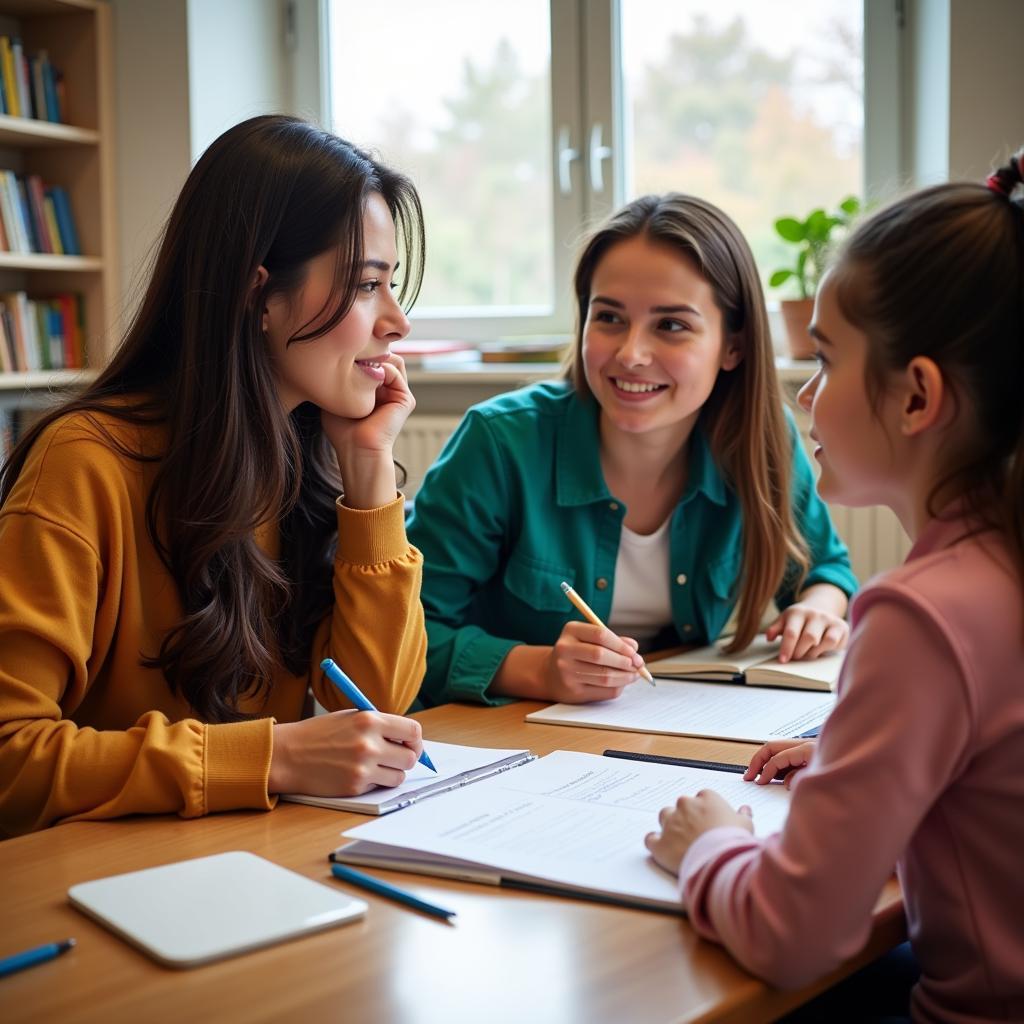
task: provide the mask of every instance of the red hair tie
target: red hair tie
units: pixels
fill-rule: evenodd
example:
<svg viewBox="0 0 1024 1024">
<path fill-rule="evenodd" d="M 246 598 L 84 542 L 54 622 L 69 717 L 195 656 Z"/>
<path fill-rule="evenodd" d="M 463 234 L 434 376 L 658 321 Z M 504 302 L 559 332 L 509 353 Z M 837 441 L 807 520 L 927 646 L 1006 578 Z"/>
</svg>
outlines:
<svg viewBox="0 0 1024 1024">
<path fill-rule="evenodd" d="M 1004 183 L 1001 177 L 998 173 L 993 173 L 988 176 L 986 180 L 987 187 L 993 191 L 1005 196 L 1009 196 L 1009 190 Z"/>
</svg>

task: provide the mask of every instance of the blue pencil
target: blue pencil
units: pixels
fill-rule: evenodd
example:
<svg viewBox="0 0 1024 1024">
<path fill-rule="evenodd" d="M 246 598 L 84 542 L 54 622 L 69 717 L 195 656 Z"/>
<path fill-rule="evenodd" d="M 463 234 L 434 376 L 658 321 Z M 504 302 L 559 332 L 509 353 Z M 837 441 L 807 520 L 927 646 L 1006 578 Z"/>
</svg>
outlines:
<svg viewBox="0 0 1024 1024">
<path fill-rule="evenodd" d="M 432 915 L 446 919 L 456 916 L 456 911 L 447 910 L 423 900 L 408 892 L 344 865 L 332 862 L 331 869 L 335 877 L 361 888 Z"/>
<path fill-rule="evenodd" d="M 331 681 L 358 710 L 373 711 L 377 710 L 356 685 L 340 668 L 332 659 L 328 658 L 322 661 L 320 667 Z M 424 749 L 418 759 L 419 763 L 436 773 L 436 769 L 428 755 Z"/>
<path fill-rule="evenodd" d="M 0 959 L 0 977 L 7 976 L 25 968 L 51 960 L 72 948 L 75 944 L 75 940 L 71 938 L 58 942 L 49 943 Z"/>
</svg>

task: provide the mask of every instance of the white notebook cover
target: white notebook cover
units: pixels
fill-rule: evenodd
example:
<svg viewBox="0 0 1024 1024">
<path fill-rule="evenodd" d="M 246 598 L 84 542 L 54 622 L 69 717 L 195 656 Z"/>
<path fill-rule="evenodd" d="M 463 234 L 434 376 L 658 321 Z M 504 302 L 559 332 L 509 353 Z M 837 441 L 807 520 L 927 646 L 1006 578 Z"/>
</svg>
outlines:
<svg viewBox="0 0 1024 1024">
<path fill-rule="evenodd" d="M 355 920 L 365 915 L 367 904 L 327 885 L 316 882 L 248 852 L 233 851 L 77 884 L 67 891 L 71 904 L 168 967 L 183 968 L 196 966 Z"/>
</svg>

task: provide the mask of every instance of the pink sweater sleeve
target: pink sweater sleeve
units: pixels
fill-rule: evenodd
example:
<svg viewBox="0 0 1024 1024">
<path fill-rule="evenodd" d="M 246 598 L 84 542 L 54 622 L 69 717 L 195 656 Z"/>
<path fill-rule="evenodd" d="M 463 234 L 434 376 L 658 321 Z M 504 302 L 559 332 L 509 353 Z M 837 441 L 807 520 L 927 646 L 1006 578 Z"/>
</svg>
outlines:
<svg viewBox="0 0 1024 1024">
<path fill-rule="evenodd" d="M 840 682 L 840 699 L 823 732 L 811 763 L 795 781 L 792 808 L 783 833 L 759 840 L 740 829 L 716 829 L 702 835 L 690 848 L 680 868 L 681 893 L 697 933 L 721 943 L 751 972 L 781 987 L 796 987 L 814 980 L 860 950 L 868 938 L 874 902 L 925 814 L 962 765 L 971 731 L 972 712 L 961 664 L 934 615 L 906 591 L 879 587 L 862 606 Z"/>
</svg>

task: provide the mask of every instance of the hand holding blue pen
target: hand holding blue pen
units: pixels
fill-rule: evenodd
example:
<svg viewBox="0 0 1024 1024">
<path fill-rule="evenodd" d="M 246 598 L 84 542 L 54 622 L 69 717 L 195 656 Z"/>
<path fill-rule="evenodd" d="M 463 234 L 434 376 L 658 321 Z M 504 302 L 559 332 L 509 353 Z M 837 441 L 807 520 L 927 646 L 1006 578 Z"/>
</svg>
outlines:
<svg viewBox="0 0 1024 1024">
<path fill-rule="evenodd" d="M 328 678 L 358 710 L 371 711 L 377 710 L 356 685 L 340 668 L 332 659 L 328 658 L 322 661 L 320 666 Z M 437 770 L 424 749 L 417 761 L 436 774 Z"/>
</svg>

